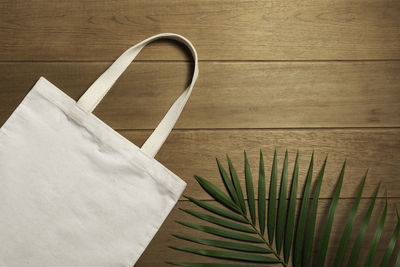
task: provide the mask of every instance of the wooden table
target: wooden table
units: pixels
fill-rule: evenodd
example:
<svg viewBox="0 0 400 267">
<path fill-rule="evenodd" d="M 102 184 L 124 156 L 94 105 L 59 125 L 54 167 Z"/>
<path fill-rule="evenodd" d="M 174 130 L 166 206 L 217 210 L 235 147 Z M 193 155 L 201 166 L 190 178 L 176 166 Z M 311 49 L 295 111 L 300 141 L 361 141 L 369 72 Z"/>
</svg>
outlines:
<svg viewBox="0 0 400 267">
<path fill-rule="evenodd" d="M 348 165 L 333 229 L 332 248 L 337 244 L 347 215 L 364 172 L 370 170 L 361 205 L 366 208 L 379 180 L 387 191 L 390 202 L 386 229 L 382 239 L 388 242 L 396 221 L 395 206 L 400 207 L 400 1 L 384 0 L 294 1 L 185 0 L 142 1 L 132 0 L 60 1 L 52 0 L 19 1 L 1 0 L 0 5 L 0 122 L 2 125 L 40 76 L 44 76 L 76 100 L 89 86 L 124 50 L 151 35 L 163 32 L 175 32 L 183 35 L 192 41 L 198 50 L 200 62 L 200 76 L 192 95 L 175 129 L 156 158 L 188 183 L 185 194 L 205 200 L 212 200 L 192 178 L 195 173 L 211 180 L 222 187 L 215 163 L 215 156 L 224 160 L 225 154 L 229 154 L 237 168 L 243 185 L 243 150 L 247 151 L 254 173 L 257 172 L 258 152 L 261 147 L 265 155 L 266 173 L 270 173 L 273 151 L 277 149 L 280 169 L 285 149 L 289 152 L 289 165 L 292 170 L 296 150 L 300 152 L 300 188 L 303 184 L 308 162 L 313 150 L 316 158 L 315 174 L 320 168 L 325 156 L 329 154 L 325 180 L 322 190 L 318 218 L 325 215 L 343 161 L 347 159 Z M 136 60 L 120 79 L 95 111 L 96 115 L 137 145 L 141 145 L 174 100 L 188 83 L 192 69 L 188 52 L 175 42 L 158 41 L 145 48 Z M 167 246 L 187 244 L 172 237 L 172 233 L 194 233 L 173 222 L 177 219 L 194 221 L 177 208 L 193 207 L 188 201 L 181 199 L 136 266 L 167 266 L 164 261 L 211 261 L 204 258 L 171 250 Z M 375 226 L 384 203 L 384 190 L 380 191 L 374 218 Z M 368 238 L 372 238 L 373 231 L 368 231 Z M 385 252 L 380 249 L 377 259 Z M 367 243 L 362 253 L 366 253 Z"/>
</svg>

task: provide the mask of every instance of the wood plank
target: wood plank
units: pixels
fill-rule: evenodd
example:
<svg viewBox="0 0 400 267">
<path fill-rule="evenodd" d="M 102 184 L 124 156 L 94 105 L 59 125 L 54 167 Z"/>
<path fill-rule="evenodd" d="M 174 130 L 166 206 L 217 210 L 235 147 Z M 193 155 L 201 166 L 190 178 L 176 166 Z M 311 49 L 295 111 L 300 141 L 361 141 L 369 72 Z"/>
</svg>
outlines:
<svg viewBox="0 0 400 267">
<path fill-rule="evenodd" d="M 325 158 L 328 154 L 328 161 L 324 183 L 321 190 L 321 197 L 330 198 L 333 191 L 344 160 L 347 159 L 347 167 L 341 197 L 346 198 L 353 197 L 360 182 L 365 172 L 369 168 L 369 177 L 364 191 L 366 196 L 372 196 L 375 188 L 380 180 L 383 184 L 383 187 L 388 189 L 388 196 L 393 197 L 400 196 L 400 188 L 398 168 L 400 164 L 400 129 L 325 129 L 313 130 L 309 129 L 299 130 L 174 130 L 156 158 L 167 167 L 187 182 L 186 194 L 195 196 L 202 199 L 210 199 L 207 193 L 202 190 L 193 177 L 194 174 L 199 175 L 213 182 L 221 188 L 223 187 L 214 158 L 219 157 L 226 166 L 225 155 L 228 153 L 235 165 L 243 187 L 244 185 L 243 162 L 243 151 L 246 150 L 252 169 L 254 179 L 258 179 L 258 171 L 259 149 L 263 149 L 265 166 L 265 173 L 269 176 L 271 168 L 274 148 L 277 148 L 279 172 L 281 168 L 285 149 L 289 151 L 289 176 L 292 172 L 297 148 L 300 153 L 299 188 L 303 185 L 312 151 L 315 151 L 315 159 L 314 178 L 319 171 Z M 140 146 L 150 133 L 149 131 L 122 131 L 123 135 L 136 144 Z"/>
<path fill-rule="evenodd" d="M 167 247 L 170 246 L 193 247 L 212 249 L 211 247 L 196 244 L 174 238 L 172 234 L 188 235 L 216 239 L 223 239 L 188 228 L 174 222 L 178 220 L 207 225 L 209 224 L 191 216 L 178 209 L 179 208 L 187 208 L 199 211 L 203 211 L 188 201 L 180 201 L 164 223 L 159 231 L 135 266 L 141 267 L 160 266 L 172 266 L 165 264 L 165 261 L 194 262 L 230 262 L 213 259 L 173 250 Z M 352 206 L 354 200 L 345 200 L 341 199 L 339 202 L 335 216 L 327 257 L 327 263 L 332 260 L 336 251 L 342 232 L 344 228 L 348 213 Z M 379 248 L 375 256 L 375 262 L 372 266 L 379 266 L 380 261 L 385 251 L 386 246 L 390 239 L 396 223 L 395 206 L 399 206 L 400 202 L 399 198 L 389 200 L 388 212 L 384 230 Z M 376 227 L 379 218 L 384 206 L 384 199 L 378 199 L 376 204 L 371 222 L 366 234 L 366 238 L 361 251 L 360 258 L 360 264 L 363 263 Z M 320 200 L 317 216 L 317 227 L 316 242 L 319 242 L 321 229 L 330 203 L 328 200 Z M 369 204 L 369 200 L 364 199 L 360 203 L 358 216 L 355 223 L 355 229 L 359 229 L 361 219 Z M 356 232 L 353 231 L 350 241 L 353 244 Z"/>
<path fill-rule="evenodd" d="M 400 61 L 372 62 L 365 62 L 201 62 L 200 67 L 200 77 L 186 108 L 177 124 L 177 128 L 282 128 L 315 127 L 400 127 Z M 153 129 L 191 78 L 191 65 L 186 62 L 135 62 L 118 81 L 96 110 L 96 114 L 114 129 Z M 76 100 L 111 63 L 0 63 L 0 124 L 4 123 L 32 86 L 39 76 L 44 76 Z"/>
<path fill-rule="evenodd" d="M 2 0 L 0 4 L 0 60 L 112 60 L 128 47 L 154 34 L 161 32 L 176 32 L 184 35 L 196 45 L 202 60 L 277 60 L 396 59 L 400 59 L 400 2 L 391 0 L 353 0 L 325 1 L 305 0 L 301 1 L 257 0 L 242 1 L 232 0 L 219 1 L 209 0 L 204 1 L 188 0 L 183 3 L 179 0 L 157 1 L 112 0 L 108 1 L 56 1 L 46 0 L 24 1 Z M 182 51 L 176 48 L 152 46 L 140 59 L 182 59 Z"/>
</svg>

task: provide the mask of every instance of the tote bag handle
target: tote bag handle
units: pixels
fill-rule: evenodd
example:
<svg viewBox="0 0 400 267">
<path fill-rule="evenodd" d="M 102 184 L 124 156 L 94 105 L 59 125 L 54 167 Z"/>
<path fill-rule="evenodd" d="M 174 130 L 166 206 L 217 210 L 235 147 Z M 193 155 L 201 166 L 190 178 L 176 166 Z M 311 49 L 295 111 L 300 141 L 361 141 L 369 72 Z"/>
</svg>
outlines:
<svg viewBox="0 0 400 267">
<path fill-rule="evenodd" d="M 198 66 L 198 57 L 195 49 L 191 42 L 181 35 L 170 33 L 162 33 L 153 36 L 129 48 L 96 80 L 80 98 L 77 103 L 82 109 L 88 112 L 92 112 L 114 84 L 138 54 L 146 45 L 155 40 L 163 38 L 172 39 L 180 42 L 187 46 L 191 52 L 194 60 L 194 70 L 192 80 L 190 84 L 177 99 L 170 108 L 164 117 L 141 148 L 143 152 L 152 157 L 156 155 L 170 133 L 179 117 L 190 95 L 198 76 L 199 71 Z"/>
</svg>

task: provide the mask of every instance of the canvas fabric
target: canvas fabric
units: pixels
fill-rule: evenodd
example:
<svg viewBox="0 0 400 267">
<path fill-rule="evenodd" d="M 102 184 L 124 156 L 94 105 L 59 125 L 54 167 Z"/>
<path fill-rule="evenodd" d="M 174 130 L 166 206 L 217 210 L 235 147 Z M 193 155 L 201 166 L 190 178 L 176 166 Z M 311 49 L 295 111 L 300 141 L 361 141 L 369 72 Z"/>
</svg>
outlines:
<svg viewBox="0 0 400 267">
<path fill-rule="evenodd" d="M 171 33 L 163 33 L 151 37 L 126 50 L 90 87 L 78 101 L 74 100 L 42 76 L 5 123 L 0 130 L 0 266 L 9 267 L 31 266 L 36 267 L 91 267 L 130 266 L 134 265 L 176 203 L 187 184 L 154 158 L 171 131 L 191 93 L 198 76 L 198 62 L 196 50 L 185 37 Z M 173 39 L 186 45 L 191 52 L 194 60 L 193 77 L 190 84 L 177 99 L 154 131 L 140 149 L 91 113 L 140 51 L 149 43 L 160 38 Z"/>
</svg>

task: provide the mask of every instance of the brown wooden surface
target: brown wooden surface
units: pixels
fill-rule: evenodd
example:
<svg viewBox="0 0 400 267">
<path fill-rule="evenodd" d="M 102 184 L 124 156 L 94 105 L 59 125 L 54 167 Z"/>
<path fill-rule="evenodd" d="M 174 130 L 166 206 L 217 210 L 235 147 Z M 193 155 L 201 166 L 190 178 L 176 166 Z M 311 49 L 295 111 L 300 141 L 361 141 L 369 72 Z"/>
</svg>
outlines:
<svg viewBox="0 0 400 267">
<path fill-rule="evenodd" d="M 177 124 L 177 128 L 203 129 L 208 128 L 272 128 L 337 127 L 400 127 L 400 61 L 366 62 L 200 62 L 201 74 L 185 111 Z M 135 62 L 116 83 L 111 91 L 95 110 L 95 114 L 115 129 L 153 129 L 163 115 L 190 79 L 191 68 L 188 62 Z M 41 76 L 45 77 L 76 100 L 107 67 L 110 63 L 69 63 L 0 63 L 0 77 L 2 84 L 0 103 L 0 123 L 4 122 L 19 103 L 36 80 Z M 151 52 L 145 49 L 144 54 Z"/>
<path fill-rule="evenodd" d="M 273 149 L 277 148 L 280 170 L 285 149 L 289 151 L 289 165 L 292 169 L 296 150 L 300 151 L 300 187 L 304 182 L 307 165 L 313 150 L 316 158 L 315 173 L 320 169 L 323 160 L 328 154 L 328 162 L 318 214 L 319 222 L 325 213 L 342 164 L 347 158 L 347 168 L 333 230 L 331 246 L 335 247 L 362 176 L 368 168 L 369 174 L 361 206 L 365 209 L 376 185 L 382 180 L 382 187 L 387 189 L 390 204 L 383 241 L 388 242 L 396 220 L 394 210 L 400 203 L 399 167 L 400 163 L 400 0 L 354 0 L 324 1 L 306 0 L 194 1 L 162 0 L 152 1 L 126 0 L 70 1 L 42 0 L 22 1 L 0 0 L 0 126 L 7 119 L 40 76 L 45 77 L 76 100 L 90 85 L 125 49 L 151 35 L 162 32 L 176 32 L 190 39 L 198 50 L 200 62 L 200 78 L 177 126 L 156 158 L 188 183 L 185 194 L 210 201 L 210 197 L 194 182 L 193 175 L 198 174 L 221 186 L 214 158 L 219 157 L 225 163 L 225 154 L 230 154 L 243 184 L 243 150 L 247 151 L 256 178 L 259 148 L 263 149 L 267 175 L 270 171 Z M 134 143 L 140 146 L 175 99 L 188 83 L 192 69 L 186 49 L 172 41 L 158 41 L 146 47 L 94 112 L 97 116 Z M 190 203 L 181 199 L 136 266 L 144 267 L 165 266 L 165 261 L 210 261 L 208 259 L 174 251 L 167 246 L 186 243 L 171 237 L 173 233 L 198 234 L 178 225 L 173 220 L 197 221 L 176 208 L 195 207 Z M 382 189 L 375 211 L 374 222 L 367 234 L 370 241 L 384 202 Z M 365 242 L 361 255 L 366 255 L 369 242 Z M 380 249 L 376 258 L 380 258 L 384 252 Z"/>
<path fill-rule="evenodd" d="M 47 0 L 17 1 L 4 0 L 0 1 L 0 19 L 1 23 L 0 40 L 0 59 L 8 60 L 112 60 L 124 49 L 136 42 L 158 32 L 177 32 L 185 35 L 195 43 L 201 59 L 214 60 L 293 60 L 382 59 L 400 59 L 400 37 L 399 32 L 400 2 L 396 0 L 340 0 L 336 1 L 292 0 L 287 1 L 273 0 L 251 0 L 247 1 L 229 0 L 220 1 L 212 0 L 199 1 L 195 0 L 180 1 L 176 0 L 137 1 L 129 0 L 86 1 L 73 0 L 69 1 Z M 171 59 L 182 58 L 178 49 L 163 49 L 153 46 L 150 53 L 140 55 L 142 59 Z"/>
<path fill-rule="evenodd" d="M 367 170 L 369 169 L 368 181 L 364 190 L 366 196 L 371 196 L 380 180 L 387 189 L 389 197 L 398 197 L 400 193 L 400 186 L 398 174 L 400 163 L 400 129 L 378 129 L 369 129 L 278 129 L 272 130 L 262 129 L 222 130 L 174 130 L 156 158 L 171 170 L 185 180 L 188 184 L 186 193 L 201 199 L 211 199 L 207 193 L 202 190 L 193 177 L 196 174 L 209 180 L 223 188 L 223 184 L 219 175 L 215 158 L 218 157 L 227 169 L 226 154 L 230 156 L 244 188 L 243 151 L 246 150 L 255 180 L 258 176 L 259 149 L 263 150 L 265 166 L 265 173 L 269 176 L 271 169 L 274 149 L 277 148 L 278 158 L 278 170 L 281 171 L 285 150 L 288 149 L 290 174 L 292 172 L 297 149 L 300 155 L 299 182 L 301 186 L 304 182 L 309 163 L 313 150 L 315 154 L 314 178 L 322 166 L 324 160 L 327 155 L 326 179 L 321 189 L 321 197 L 326 198 L 331 197 L 344 160 L 347 159 L 347 166 L 341 196 L 347 198 L 355 197 L 356 188 Z M 140 146 L 149 135 L 151 131 L 121 131 L 123 135 L 136 144 Z M 379 196 L 384 196 L 383 190 Z"/>
</svg>

